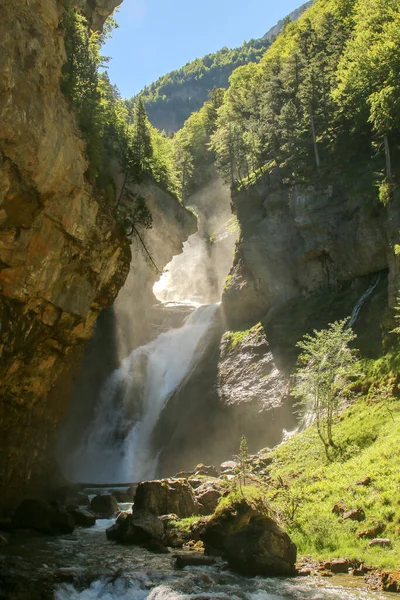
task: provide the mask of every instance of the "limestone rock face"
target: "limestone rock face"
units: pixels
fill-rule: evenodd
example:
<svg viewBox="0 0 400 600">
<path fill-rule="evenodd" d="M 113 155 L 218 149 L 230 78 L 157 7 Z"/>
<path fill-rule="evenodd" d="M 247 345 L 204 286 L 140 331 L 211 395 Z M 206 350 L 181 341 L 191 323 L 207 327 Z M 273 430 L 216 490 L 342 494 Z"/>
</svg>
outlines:
<svg viewBox="0 0 400 600">
<path fill-rule="evenodd" d="M 129 247 L 116 226 L 111 208 L 104 203 L 85 182 L 84 176 L 87 166 L 85 147 L 74 118 L 60 90 L 60 75 L 65 53 L 61 22 L 64 4 L 61 0 L 1 1 L 0 46 L 1 79 L 0 84 L 0 449 L 1 456 L 0 481 L 3 503 L 29 492 L 35 493 L 43 484 L 55 479 L 52 449 L 54 430 L 67 409 L 68 384 L 72 371 L 79 360 L 82 343 L 90 338 L 98 313 L 112 302 L 128 273 L 130 256 Z M 115 0 L 90 2 L 89 15 L 98 26 L 115 5 Z"/>
<path fill-rule="evenodd" d="M 223 304 L 230 322 L 234 324 L 264 315 L 273 307 L 301 294 L 310 293 L 328 285 L 347 281 L 386 269 L 388 265 L 388 247 L 386 231 L 386 210 L 371 196 L 374 192 L 356 195 L 345 188 L 329 186 L 321 191 L 311 186 L 297 185 L 291 188 L 282 186 L 282 174 L 278 171 L 265 177 L 254 187 L 239 193 L 234 198 L 234 207 L 241 225 L 242 237 L 236 252 L 235 263 L 223 295 Z"/>
</svg>

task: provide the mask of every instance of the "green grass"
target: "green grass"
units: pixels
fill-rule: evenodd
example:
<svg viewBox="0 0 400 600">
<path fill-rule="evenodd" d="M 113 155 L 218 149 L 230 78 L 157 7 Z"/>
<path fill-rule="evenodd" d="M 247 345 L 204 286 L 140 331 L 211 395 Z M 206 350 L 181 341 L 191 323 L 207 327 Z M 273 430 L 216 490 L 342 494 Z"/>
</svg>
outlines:
<svg viewBox="0 0 400 600">
<path fill-rule="evenodd" d="M 190 532 L 191 525 L 200 519 L 202 517 L 199 515 L 195 516 L 193 516 L 175 521 L 169 521 L 168 526 L 171 527 L 178 529 L 182 531 Z"/>
<path fill-rule="evenodd" d="M 310 555 L 318 559 L 329 559 L 335 557 L 346 557 L 350 559 L 359 559 L 369 565 L 384 568 L 398 568 L 400 561 L 400 402 L 393 397 L 382 402 L 378 394 L 359 399 L 342 414 L 334 429 L 334 439 L 339 448 L 334 462 L 327 462 L 323 447 L 313 426 L 273 450 L 274 461 L 270 472 L 273 483 L 267 486 L 266 498 L 275 514 L 284 525 L 297 545 L 299 555 Z M 356 538 L 356 533 L 369 528 L 381 522 L 386 527 L 380 536 L 392 539 L 392 549 L 368 548 L 369 540 Z M 343 503 L 347 509 L 363 508 L 366 518 L 364 522 L 346 521 L 332 513 L 332 508 L 338 502 Z M 370 486 L 360 486 L 355 484 L 368 476 L 372 480 Z"/>
</svg>

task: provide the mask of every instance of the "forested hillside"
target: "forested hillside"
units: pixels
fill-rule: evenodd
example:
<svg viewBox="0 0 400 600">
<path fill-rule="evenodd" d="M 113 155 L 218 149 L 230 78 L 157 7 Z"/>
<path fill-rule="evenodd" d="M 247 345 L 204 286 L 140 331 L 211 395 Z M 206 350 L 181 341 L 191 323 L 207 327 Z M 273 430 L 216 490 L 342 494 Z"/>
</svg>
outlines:
<svg viewBox="0 0 400 600">
<path fill-rule="evenodd" d="M 351 177 L 356 186 L 356 173 L 363 170 L 368 185 L 378 186 L 381 199 L 385 202 L 389 199 L 400 158 L 400 8 L 397 0 L 319 0 L 296 22 L 288 25 L 259 63 L 242 66 L 234 71 L 214 123 L 209 122 L 206 128 L 201 124 L 206 108 L 191 116 L 176 138 L 186 159 L 180 161 L 180 181 L 194 182 L 204 167 L 204 160 L 215 161 L 227 183 L 236 189 L 254 182 L 265 172 L 278 166 L 284 169 L 286 182 L 319 182 L 323 176 L 326 185 L 340 173 L 343 178 Z M 207 138 L 205 129 L 213 132 Z"/>
<path fill-rule="evenodd" d="M 208 97 L 209 92 L 214 88 L 227 88 L 230 75 L 235 68 L 250 62 L 258 62 L 275 38 L 283 29 L 287 21 L 298 19 L 305 9 L 312 4 L 311 0 L 292 12 L 285 20 L 281 20 L 260 39 L 252 39 L 237 48 L 231 49 L 224 47 L 219 51 L 188 63 L 180 69 L 168 73 L 149 86 L 145 88 L 141 94 L 151 123 L 159 129 L 169 132 L 178 130 L 193 111 L 198 111 Z M 130 102 L 134 102 L 134 98 Z"/>
</svg>

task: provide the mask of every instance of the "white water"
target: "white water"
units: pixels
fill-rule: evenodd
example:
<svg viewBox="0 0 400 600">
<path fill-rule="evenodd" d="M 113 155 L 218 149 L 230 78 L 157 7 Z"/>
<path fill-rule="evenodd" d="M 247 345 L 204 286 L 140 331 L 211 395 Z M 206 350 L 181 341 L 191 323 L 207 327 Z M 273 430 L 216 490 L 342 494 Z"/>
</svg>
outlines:
<svg viewBox="0 0 400 600">
<path fill-rule="evenodd" d="M 358 318 L 361 309 L 365 302 L 374 291 L 379 283 L 382 276 L 379 274 L 375 282 L 371 284 L 369 288 L 365 291 L 356 304 L 353 309 L 350 320 L 347 327 L 352 327 L 356 322 Z"/>
<path fill-rule="evenodd" d="M 190 373 L 202 355 L 204 337 L 213 325 L 218 304 L 198 307 L 187 319 L 183 327 L 163 333 L 150 343 L 135 350 L 124 360 L 119 368 L 112 374 L 103 387 L 95 416 L 85 436 L 84 442 L 71 458 L 71 476 L 76 481 L 87 481 L 100 483 L 131 482 L 152 478 L 156 475 L 157 465 L 157 457 L 151 449 L 151 437 L 161 412 L 171 395 Z"/>
</svg>

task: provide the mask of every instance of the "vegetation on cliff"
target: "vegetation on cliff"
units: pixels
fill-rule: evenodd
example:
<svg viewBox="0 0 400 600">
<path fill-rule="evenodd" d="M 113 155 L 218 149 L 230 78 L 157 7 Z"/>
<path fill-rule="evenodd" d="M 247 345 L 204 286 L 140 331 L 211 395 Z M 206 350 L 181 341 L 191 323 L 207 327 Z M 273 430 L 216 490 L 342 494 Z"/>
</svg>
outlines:
<svg viewBox="0 0 400 600">
<path fill-rule="evenodd" d="M 353 173 L 366 165 L 376 174 L 372 182 L 380 186 L 381 199 L 388 199 L 399 162 L 400 150 L 398 98 L 400 87 L 399 65 L 400 61 L 400 9 L 397 2 L 377 0 L 318 0 L 295 22 L 289 23 L 257 64 L 251 63 L 235 70 L 230 77 L 230 85 L 220 106 L 208 149 L 215 154 L 215 162 L 226 182 L 236 188 L 253 182 L 266 171 L 278 166 L 285 168 L 287 182 L 300 181 L 306 182 L 331 181 L 351 162 Z"/>
<path fill-rule="evenodd" d="M 140 98 L 130 110 L 121 98 L 117 88 L 111 84 L 105 68 L 108 59 L 101 55 L 101 48 L 115 23 L 109 19 L 102 33 L 90 30 L 86 20 L 78 10 L 68 10 L 64 16 L 65 42 L 67 59 L 63 69 L 62 90 L 76 113 L 78 125 L 87 143 L 88 170 L 86 174 L 89 181 L 102 191 L 108 200 L 117 206 L 120 219 L 129 233 L 136 225 L 151 226 L 151 217 L 140 198 L 128 198 L 129 202 L 121 203 L 122 196 L 127 193 L 126 183 L 140 183 L 145 176 L 151 176 L 163 187 L 175 195 L 177 183 L 172 161 L 173 154 L 172 141 L 149 124 L 142 100 Z M 122 188 L 116 197 L 115 170 L 120 170 L 123 178 Z"/>
</svg>

